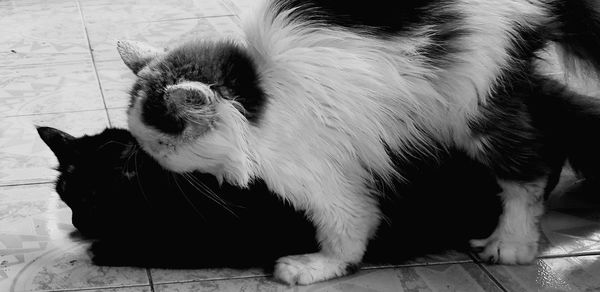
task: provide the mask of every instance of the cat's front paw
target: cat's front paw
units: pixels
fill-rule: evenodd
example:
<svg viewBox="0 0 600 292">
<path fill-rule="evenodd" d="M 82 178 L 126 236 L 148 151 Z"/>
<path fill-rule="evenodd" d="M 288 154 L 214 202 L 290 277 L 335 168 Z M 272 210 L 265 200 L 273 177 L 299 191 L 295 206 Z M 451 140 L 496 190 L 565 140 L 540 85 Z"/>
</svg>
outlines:
<svg viewBox="0 0 600 292">
<path fill-rule="evenodd" d="M 357 270 L 358 265 L 345 262 L 325 256 L 319 253 L 308 254 L 289 256 L 281 258 L 277 261 L 274 271 L 274 277 L 279 280 L 287 284 L 292 285 L 298 284 L 301 285 L 306 285 L 342 276 Z"/>
<path fill-rule="evenodd" d="M 510 240 L 500 238 L 496 236 L 489 237 L 491 238 L 480 240 L 471 240 L 470 243 L 472 248 L 477 251 L 477 255 L 480 259 L 489 263 L 498 264 L 508 264 L 512 265 L 519 264 L 529 264 L 535 260 L 538 250 L 538 245 L 537 240 L 524 241 Z"/>
</svg>

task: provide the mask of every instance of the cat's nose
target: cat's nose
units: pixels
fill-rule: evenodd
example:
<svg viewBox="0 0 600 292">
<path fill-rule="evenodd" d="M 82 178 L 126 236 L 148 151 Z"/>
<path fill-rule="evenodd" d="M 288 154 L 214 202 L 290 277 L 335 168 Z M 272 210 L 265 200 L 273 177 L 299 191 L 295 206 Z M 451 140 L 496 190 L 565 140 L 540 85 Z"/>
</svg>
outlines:
<svg viewBox="0 0 600 292">
<path fill-rule="evenodd" d="M 201 82 L 183 82 L 176 84 L 167 86 L 166 90 L 165 99 L 170 103 L 180 106 L 200 106 L 204 105 L 209 104 L 214 101 L 215 97 L 214 93 L 208 85 Z"/>
</svg>

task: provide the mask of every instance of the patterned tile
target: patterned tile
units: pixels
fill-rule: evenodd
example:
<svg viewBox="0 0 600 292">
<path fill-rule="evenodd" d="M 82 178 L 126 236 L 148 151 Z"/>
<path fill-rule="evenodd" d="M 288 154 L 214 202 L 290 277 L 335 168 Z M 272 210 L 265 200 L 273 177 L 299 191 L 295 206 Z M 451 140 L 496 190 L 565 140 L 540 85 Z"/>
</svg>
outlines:
<svg viewBox="0 0 600 292">
<path fill-rule="evenodd" d="M 152 291 L 150 286 L 137 286 L 133 287 L 125 287 L 113 288 L 105 289 L 107 288 L 97 289 L 74 290 L 67 290 L 70 292 L 148 292 Z"/>
<path fill-rule="evenodd" d="M 583 188 L 571 172 L 563 172 L 562 179 L 557 191 L 549 198 L 547 205 L 547 212 L 541 221 L 540 226 L 543 234 L 542 239 L 541 256 L 555 256 L 575 254 L 596 253 L 600 253 L 600 200 L 595 196 L 597 191 Z"/>
<path fill-rule="evenodd" d="M 104 105 L 94 71 L 90 60 L 76 63 L 45 65 L 10 67 L 0 68 L 0 117 L 50 113 L 99 109 L 103 109 Z"/>
<path fill-rule="evenodd" d="M 600 256 L 583 256 L 579 257 L 559 258 L 537 260 L 533 265 L 525 266 L 485 266 L 499 282 L 510 291 L 600 291 L 600 276 Z"/>
<path fill-rule="evenodd" d="M 74 135 L 93 134 L 99 132 L 109 124 L 105 110 L 95 111 L 16 117 L 0 118 L 0 164 L 0 185 L 23 183 L 44 182 L 55 180 L 56 172 L 51 168 L 57 165 L 56 158 L 39 137 L 34 125 L 55 127 Z"/>
<path fill-rule="evenodd" d="M 290 287 L 276 282 L 269 278 L 261 277 L 238 279 L 166 284 L 155 285 L 156 292 L 187 291 L 342 291 L 346 292 L 359 291 L 500 291 L 488 277 L 474 264 L 463 264 L 461 265 L 443 265 L 394 269 L 363 270 L 356 274 L 347 277 L 307 286 Z"/>
<path fill-rule="evenodd" d="M 83 13 L 86 24 L 102 24 L 114 22 L 123 22 L 130 23 L 160 21 L 179 19 L 221 16 L 233 14 L 220 0 L 126 0 L 117 2 L 108 0 L 82 0 L 81 3 Z"/>
<path fill-rule="evenodd" d="M 96 67 L 101 84 L 104 98 L 107 108 L 120 108 L 127 107 L 129 102 L 129 92 L 135 80 L 135 76 L 127 66 L 119 59 L 114 61 L 104 61 L 96 62 Z"/>
<path fill-rule="evenodd" d="M 406 265 L 421 265 L 442 264 L 446 263 L 467 262 L 471 262 L 471 257 L 464 253 L 456 251 L 448 251 L 443 253 L 435 254 L 431 254 L 414 259 L 407 262 Z"/>
<path fill-rule="evenodd" d="M 213 38 L 228 36 L 235 38 L 239 38 L 242 34 L 237 18 L 231 16 L 217 17 L 193 19 L 167 21 L 126 23 L 116 21 L 103 24 L 88 24 L 88 31 L 94 55 L 96 60 L 121 60 L 116 49 L 116 42 L 121 39 L 130 40 L 143 41 L 158 47 L 171 47 L 176 44 L 186 40 L 201 38 Z"/>
<path fill-rule="evenodd" d="M 183 270 L 175 269 L 150 269 L 151 272 L 153 283 L 157 284 L 164 283 L 185 282 L 205 280 L 219 280 L 237 278 L 244 278 L 254 276 L 263 276 L 266 274 L 260 269 L 231 269 L 223 268 L 221 269 L 181 269 Z"/>
<path fill-rule="evenodd" d="M 13 249 L 17 247 L 11 238 L 16 237 L 21 237 L 18 241 L 28 241 L 23 237 L 30 236 L 30 242 L 35 237 L 47 241 L 60 239 L 64 239 L 68 233 L 74 230 L 70 222 L 71 218 L 71 211 L 59 198 L 55 192 L 53 183 L 16 186 L 0 187 L 0 249 L 0 253 L 5 253 L 8 248 Z"/>
<path fill-rule="evenodd" d="M 6 187 L 0 187 L 0 291 L 31 291 L 103 287 L 113 287 L 125 285 L 145 285 L 149 284 L 145 269 L 103 267 L 99 267 L 92 264 L 87 251 L 88 243 L 81 241 L 70 234 L 76 229 L 70 224 L 71 214 L 70 209 L 63 204 L 53 190 L 52 184 L 33 185 Z"/>
<path fill-rule="evenodd" d="M 12 5 L 5 3 L 0 6 L 0 35 L 2 40 L 0 44 L 0 66 L 49 63 L 77 60 L 84 60 L 89 59 L 89 48 L 82 23 L 78 7 L 74 1 L 63 2 L 59 1 L 37 1 L 27 5 L 11 0 Z"/>
</svg>

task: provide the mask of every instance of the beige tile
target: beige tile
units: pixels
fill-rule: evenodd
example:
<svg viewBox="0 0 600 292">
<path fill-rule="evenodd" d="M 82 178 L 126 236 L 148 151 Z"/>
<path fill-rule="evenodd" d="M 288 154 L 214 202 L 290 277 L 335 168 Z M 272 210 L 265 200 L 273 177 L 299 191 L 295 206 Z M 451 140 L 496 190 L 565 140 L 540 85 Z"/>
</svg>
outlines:
<svg viewBox="0 0 600 292">
<path fill-rule="evenodd" d="M 57 174 L 52 168 L 58 165 L 55 156 L 38 136 L 35 125 L 55 127 L 76 136 L 87 134 L 96 134 L 108 126 L 108 120 L 105 110 L 93 111 L 16 117 L 0 118 L 0 185 L 39 182 L 45 182 L 54 180 Z"/>
<path fill-rule="evenodd" d="M 219 0 L 123 0 L 118 2 L 107 0 L 83 0 L 81 3 L 83 13 L 86 24 L 101 24 L 115 22 L 121 22 L 130 23 L 160 21 L 189 18 L 213 17 L 217 16 L 232 15 L 232 12 Z"/>
<path fill-rule="evenodd" d="M 5 187 L 0 187 L 0 291 L 31 291 L 99 287 L 115 287 L 125 285 L 145 285 L 149 284 L 145 269 L 104 267 L 95 266 L 91 262 L 87 249 L 89 244 L 71 235 L 75 230 L 71 223 L 71 212 L 53 190 L 53 184 L 32 185 Z"/>
<path fill-rule="evenodd" d="M 136 79 L 135 75 L 120 59 L 113 61 L 102 61 L 96 62 L 96 67 L 101 84 L 104 98 L 107 108 L 120 108 L 127 107 L 129 102 L 129 91 L 133 85 L 133 84 Z"/>
<path fill-rule="evenodd" d="M 112 60 L 120 60 L 116 47 L 117 40 L 133 40 L 145 42 L 160 48 L 171 47 L 183 41 L 197 38 L 212 39 L 226 37 L 239 38 L 242 34 L 237 18 L 230 16 L 218 17 L 152 22 L 144 22 L 126 23 L 117 21 L 103 24 L 92 24 L 88 25 L 88 31 L 95 59 L 99 61 Z"/>
<path fill-rule="evenodd" d="M 547 203 L 548 209 L 541 221 L 540 225 L 542 232 L 542 237 L 541 256 L 550 256 L 591 253 L 600 253 L 600 201 L 597 197 L 597 190 L 583 188 L 583 185 L 575 183 L 573 178 L 570 186 L 566 187 L 563 186 L 561 192 L 554 193 L 549 199 Z"/>
<path fill-rule="evenodd" d="M 15 252 L 7 257 L 7 267 L 3 269 L 6 273 L 6 278 L 0 282 L 0 291 L 6 291 L 11 288 L 17 291 L 31 291 L 65 289 L 113 287 L 128 285 L 145 285 L 149 284 L 148 278 L 145 269 L 124 267 L 103 267 L 93 265 L 87 252 L 88 244 L 66 239 L 62 241 L 55 240 L 41 246 L 42 250 L 32 252 L 26 249 L 23 253 Z"/>
<path fill-rule="evenodd" d="M 359 291 L 500 291 L 486 275 L 474 264 L 464 264 L 460 265 L 441 265 L 425 267 L 417 267 L 394 269 L 363 270 L 354 275 L 307 286 L 288 286 L 275 282 L 271 278 L 259 277 L 240 279 L 167 284 L 160 284 L 155 286 L 157 292 L 180 291 L 342 291 L 346 292 Z"/>
<path fill-rule="evenodd" d="M 86 110 L 103 109 L 104 105 L 91 61 L 81 61 L 81 62 L 62 64 L 9 67 L 0 68 L 0 117 L 50 113 L 56 113 Z"/>
<path fill-rule="evenodd" d="M 0 45 L 0 66 L 57 62 L 73 60 L 89 60 L 89 49 L 79 11 L 75 1 L 26 1 L 22 3 L 15 1 L 8 3 L 4 2 L 0 8 L 0 34 L 1 38 Z"/>
<path fill-rule="evenodd" d="M 264 276 L 265 274 L 261 269 L 230 269 L 225 268 L 221 269 L 191 269 L 187 270 L 185 269 L 181 270 L 177 269 L 150 269 L 154 284 L 180 282 L 207 280 L 218 280 L 236 278 L 254 276 Z"/>
<path fill-rule="evenodd" d="M 244 15 L 245 13 L 249 13 L 254 10 L 261 0 L 222 0 L 223 2 L 234 14 L 239 15 Z"/>
<path fill-rule="evenodd" d="M 132 287 L 128 287 L 110 288 L 95 289 L 75 290 L 67 290 L 70 292 L 148 292 L 152 291 L 150 286 L 136 286 Z"/>
<path fill-rule="evenodd" d="M 488 266 L 486 267 L 499 282 L 510 291 L 600 291 L 600 260 L 600 256 L 584 256 L 576 257 L 545 259 L 537 260 L 534 264 L 527 266 Z"/>
<path fill-rule="evenodd" d="M 74 229 L 71 223 L 71 210 L 63 203 L 55 192 L 53 183 L 44 184 L 27 185 L 4 187 L 0 187 L 0 253 L 6 254 L 7 249 L 23 248 L 23 244 L 27 241 L 26 238 L 44 241 L 59 240 L 66 238 Z"/>
<path fill-rule="evenodd" d="M 114 109 L 109 109 L 108 111 L 110 122 L 112 127 L 121 128 L 127 128 L 127 119 L 126 108 L 116 108 Z"/>
</svg>

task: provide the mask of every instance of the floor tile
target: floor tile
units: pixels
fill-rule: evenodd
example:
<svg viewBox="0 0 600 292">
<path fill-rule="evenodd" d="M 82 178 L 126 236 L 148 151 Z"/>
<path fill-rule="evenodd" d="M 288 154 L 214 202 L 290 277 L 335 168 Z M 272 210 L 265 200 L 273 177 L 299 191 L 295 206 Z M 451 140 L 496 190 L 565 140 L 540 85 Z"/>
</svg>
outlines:
<svg viewBox="0 0 600 292">
<path fill-rule="evenodd" d="M 133 287 L 127 287 L 111 288 L 95 289 L 75 290 L 69 290 L 69 292 L 148 292 L 152 291 L 150 286 L 137 286 Z"/>
<path fill-rule="evenodd" d="M 471 261 L 471 257 L 464 253 L 451 250 L 453 251 L 449 251 L 437 254 L 431 254 L 424 256 L 422 256 L 406 262 L 405 264 L 410 265 L 436 264 L 450 263 L 459 262 Z"/>
<path fill-rule="evenodd" d="M 0 249 L 5 253 L 7 248 L 16 249 L 13 238 L 27 237 L 35 238 L 46 241 L 64 239 L 70 232 L 74 231 L 71 221 L 71 211 L 60 199 L 54 190 L 54 184 L 51 183 L 41 184 L 0 187 L 0 243 Z M 25 239 L 21 238 L 18 242 L 25 241 Z"/>
<path fill-rule="evenodd" d="M 549 199 L 547 203 L 547 212 L 540 222 L 540 226 L 542 231 L 541 248 L 541 256 L 555 256 L 575 254 L 600 253 L 600 199 L 595 196 L 596 192 L 592 190 L 583 188 L 582 184 L 573 176 L 570 180 L 570 186 L 568 181 L 563 184 L 568 186 L 559 186 L 560 191 L 553 194 Z M 563 180 L 568 180 L 567 175 L 563 173 Z"/>
<path fill-rule="evenodd" d="M 71 235 L 75 229 L 71 224 L 71 211 L 60 200 L 54 191 L 52 184 L 30 185 L 6 187 L 0 187 L 0 291 L 30 291 L 98 287 L 113 287 L 125 285 L 144 285 L 149 283 L 145 269 L 102 267 L 93 265 L 87 253 L 88 243 L 76 238 Z"/>
<path fill-rule="evenodd" d="M 9 5 L 5 3 L 0 8 L 0 34 L 2 38 L 0 45 L 0 66 L 28 64 L 34 64 L 78 60 L 84 60 L 89 58 L 89 46 L 85 35 L 80 13 L 75 1 L 59 2 L 48 1 L 44 2 L 40 1 L 30 5 L 19 4 Z"/>
<path fill-rule="evenodd" d="M 250 13 L 260 2 L 260 0 L 222 0 L 222 1 L 234 14 L 238 15 L 242 15 L 246 13 Z"/>
<path fill-rule="evenodd" d="M 3 270 L 6 274 L 6 281 L 0 281 L 0 291 L 31 291 L 86 288 L 113 287 L 128 285 L 148 284 L 149 282 L 145 269 L 124 267 L 102 267 L 93 265 L 87 253 L 88 244 L 65 240 L 63 241 L 51 241 L 44 245 L 40 244 L 42 250 L 30 252 L 30 248 L 23 253 L 15 252 L 8 256 L 4 256 L 5 260 Z"/>
<path fill-rule="evenodd" d="M 127 119 L 126 108 L 116 108 L 114 109 L 109 109 L 108 112 L 110 122 L 112 127 L 121 128 L 127 128 Z"/>
<path fill-rule="evenodd" d="M 52 168 L 58 164 L 54 155 L 38 136 L 35 125 L 55 127 L 76 136 L 98 133 L 109 125 L 105 110 L 92 111 L 17 117 L 0 118 L 0 166 L 0 185 L 23 183 L 45 182 L 55 180 L 56 173 Z"/>
<path fill-rule="evenodd" d="M 463 264 L 461 265 L 439 265 L 435 266 L 387 269 L 363 270 L 351 276 L 312 285 L 292 287 L 275 282 L 270 278 L 260 277 L 241 279 L 193 282 L 156 285 L 154 289 L 158 292 L 183 291 L 342 291 L 346 292 L 359 291 L 500 291 L 488 277 L 474 264 Z"/>
<path fill-rule="evenodd" d="M 260 269 L 230 269 L 224 268 L 222 269 L 181 269 L 183 270 L 175 269 L 150 269 L 151 272 L 153 283 L 158 284 L 163 283 L 184 282 L 204 280 L 217 280 L 255 276 L 263 276 L 266 274 Z"/>
<path fill-rule="evenodd" d="M 179 19 L 221 16 L 234 14 L 219 0 L 123 0 L 118 2 L 105 0 L 95 1 L 82 0 L 81 5 L 86 25 L 103 24 L 114 22 L 123 22 L 130 23 L 160 21 Z"/>
<path fill-rule="evenodd" d="M 103 24 L 92 24 L 88 25 L 88 32 L 95 60 L 99 61 L 112 60 L 120 60 L 116 47 L 117 40 L 133 40 L 145 42 L 157 47 L 170 47 L 186 40 L 201 38 L 212 39 L 229 36 L 233 38 L 239 38 L 242 34 L 237 18 L 230 16 L 218 17 L 152 22 L 146 22 L 126 23 L 117 21 Z"/>
<path fill-rule="evenodd" d="M 534 264 L 527 266 L 485 266 L 499 282 L 510 291 L 600 291 L 600 276 L 600 256 L 583 256 L 577 257 L 543 259 L 537 260 Z"/>
<path fill-rule="evenodd" d="M 9 67 L 0 68 L 0 117 L 50 113 L 99 109 L 103 109 L 104 105 L 93 67 L 90 61 L 55 65 L 44 65 Z"/>
<path fill-rule="evenodd" d="M 118 108 L 127 107 L 129 103 L 129 91 L 133 85 L 133 84 L 136 79 L 135 74 L 120 60 L 108 61 L 102 61 L 96 62 L 96 67 L 101 84 L 104 98 L 107 108 Z"/>
</svg>

